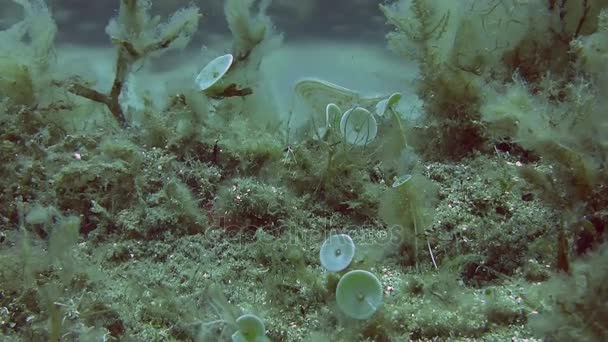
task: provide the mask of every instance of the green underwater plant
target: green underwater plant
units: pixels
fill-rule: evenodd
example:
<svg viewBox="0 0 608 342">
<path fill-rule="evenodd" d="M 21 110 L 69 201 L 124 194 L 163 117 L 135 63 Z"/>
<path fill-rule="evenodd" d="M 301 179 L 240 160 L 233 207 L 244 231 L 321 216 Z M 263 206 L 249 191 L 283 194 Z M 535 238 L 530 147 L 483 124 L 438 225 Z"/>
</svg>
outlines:
<svg viewBox="0 0 608 342">
<path fill-rule="evenodd" d="M 154 18 L 150 15 L 151 2 L 147 0 L 121 0 L 117 17 L 113 18 L 107 26 L 106 31 L 117 50 L 117 55 L 114 80 L 110 92 L 106 94 L 91 88 L 86 85 L 74 80 L 70 81 L 66 85 L 67 90 L 74 94 L 105 105 L 121 127 L 125 128 L 130 125 L 125 116 L 123 100 L 121 94 L 135 65 L 146 58 L 151 57 L 170 50 L 182 48 L 186 46 L 198 28 L 198 21 L 201 16 L 198 7 L 192 5 L 174 13 L 166 23 L 160 25 L 158 17 Z"/>
<path fill-rule="evenodd" d="M 606 195 L 603 189 L 608 177 L 604 167 L 606 160 L 605 128 L 608 124 L 605 114 L 605 101 L 601 96 L 608 88 L 605 63 L 597 63 L 606 53 L 608 30 L 608 9 L 594 0 L 580 3 L 570 2 L 561 4 L 559 26 L 559 36 L 567 46 L 547 54 L 569 54 L 560 58 L 544 59 L 548 63 L 543 70 L 534 71 L 527 69 L 514 74 L 507 83 L 497 82 L 485 92 L 480 110 L 487 137 L 497 144 L 504 143 L 515 145 L 551 167 L 541 168 L 529 162 L 525 156 L 520 157 L 525 164 L 518 168 L 519 174 L 529 187 L 535 190 L 544 202 L 560 213 L 559 223 L 550 230 L 557 242 L 558 250 L 555 264 L 558 270 L 570 273 L 570 254 L 576 249 L 576 254 L 582 255 L 601 243 L 603 232 L 602 223 L 592 225 L 587 218 L 594 218 L 599 222 L 607 220 L 601 209 L 606 206 Z M 576 248 L 569 242 L 576 241 Z M 579 12 L 577 6 L 583 6 Z"/>
<path fill-rule="evenodd" d="M 325 110 L 326 118 L 325 122 L 325 126 L 320 126 L 322 127 L 317 128 L 316 136 L 313 137 L 321 140 L 325 140 L 335 127 L 339 127 L 341 117 L 342 113 L 341 109 L 334 103 L 328 103 Z"/>
<path fill-rule="evenodd" d="M 265 326 L 262 320 L 258 316 L 251 314 L 245 314 L 240 316 L 236 319 L 236 323 L 238 330 L 231 336 L 232 342 L 258 342 L 267 341 L 265 334 Z"/>
<path fill-rule="evenodd" d="M 394 30 L 387 35 L 389 48 L 405 58 L 416 61 L 420 70 L 420 80 L 417 84 L 416 92 L 424 102 L 424 109 L 427 115 L 423 119 L 424 125 L 410 132 L 410 143 L 414 145 L 420 153 L 430 158 L 446 157 L 451 158 L 460 158 L 481 145 L 481 132 L 475 121 L 478 117 L 477 109 L 479 102 L 478 98 L 481 80 L 477 75 L 478 71 L 472 72 L 466 71 L 470 66 L 459 68 L 456 63 L 467 63 L 474 57 L 469 56 L 469 46 L 459 42 L 465 32 L 459 27 L 473 21 L 467 19 L 467 6 L 454 2 L 446 2 L 430 0 L 418 0 L 408 1 L 402 0 L 387 4 L 383 4 L 379 7 Z"/>
<path fill-rule="evenodd" d="M 376 114 L 381 117 L 385 115 L 387 111 L 394 111 L 394 109 L 398 102 L 401 100 L 402 96 L 400 93 L 393 93 L 388 97 L 378 102 L 375 109 Z"/>
<path fill-rule="evenodd" d="M 355 245 L 351 237 L 346 234 L 337 234 L 329 237 L 324 241 L 320 249 L 320 257 L 321 265 L 327 270 L 331 272 L 338 272 L 347 268 L 353 259 L 355 251 Z"/>
<path fill-rule="evenodd" d="M 228 71 L 231 66 L 233 62 L 234 58 L 231 54 L 226 54 L 217 57 L 211 61 L 200 71 L 195 80 L 199 90 L 202 91 L 207 92 L 213 89 L 212 87 L 214 87 Z"/>
<path fill-rule="evenodd" d="M 51 12 L 43 0 L 13 0 L 14 3 L 19 5 L 23 11 L 22 19 L 6 29 L 0 30 L 0 104 L 6 100 L 9 108 L 34 106 L 46 100 L 49 93 L 51 81 L 49 76 L 51 69 L 51 63 L 54 50 L 54 42 L 57 32 L 57 26 L 53 20 Z M 9 5 L 3 3 L 3 7 Z"/>
<path fill-rule="evenodd" d="M 266 335 L 266 328 L 264 322 L 259 316 L 252 313 L 247 313 L 241 314 L 228 300 L 217 284 L 209 284 L 205 291 L 207 310 L 220 318 L 209 321 L 198 321 L 189 325 L 199 325 L 198 335 L 197 333 L 196 341 L 204 342 L 212 340 L 217 341 L 248 342 L 266 342 L 270 341 Z"/>
<path fill-rule="evenodd" d="M 381 283 L 373 273 L 363 270 L 353 270 L 341 277 L 336 288 L 336 299 L 338 306 L 344 314 L 354 319 L 363 320 L 370 318 L 378 309 L 383 302 L 383 291 Z"/>
<path fill-rule="evenodd" d="M 408 262 L 413 262 L 418 268 L 418 257 L 420 241 L 426 228 L 430 226 L 434 216 L 437 199 L 437 186 L 430 180 L 420 174 L 415 173 L 402 175 L 395 180 L 391 188 L 386 191 L 381 199 L 379 211 L 379 215 L 386 224 L 392 229 L 396 235 L 395 240 L 391 242 L 390 247 L 396 249 L 401 254 L 408 256 Z M 431 259 L 435 265 L 434 256 L 431 253 Z"/>
<path fill-rule="evenodd" d="M 283 37 L 275 30 L 275 26 L 267 12 L 272 1 L 266 0 L 227 0 L 224 4 L 224 14 L 230 31 L 232 35 L 232 42 L 231 53 L 234 57 L 234 61 L 222 81 L 225 86 L 219 97 L 237 96 L 244 100 L 239 106 L 257 119 L 261 117 L 264 122 L 268 122 L 269 112 L 275 109 L 268 103 L 268 91 L 260 71 L 260 66 L 264 58 L 282 44 Z M 277 119 L 273 112 L 269 123 L 274 124 Z M 234 107 L 235 103 L 228 102 L 229 107 Z"/>
<path fill-rule="evenodd" d="M 266 13 L 271 1 L 267 0 L 227 0 L 224 7 L 224 11 L 228 26 L 233 36 L 232 54 L 239 60 L 244 60 L 262 43 L 273 35 L 273 24 L 270 18 Z M 253 13 L 252 12 L 257 8 L 257 12 Z"/>
<path fill-rule="evenodd" d="M 334 103 L 328 103 L 326 107 L 326 121 L 327 127 L 331 128 L 333 127 L 334 128 L 339 127 L 340 122 L 341 118 L 342 112 L 339 106 Z"/>
<path fill-rule="evenodd" d="M 0 154 L 3 158 L 0 215 L 0 335 L 8 340 L 91 340 L 300 341 L 316 329 L 319 341 L 476 339 L 503 340 L 534 332 L 539 338 L 562 340 L 605 340 L 605 257 L 608 142 L 605 132 L 606 48 L 606 10 L 596 21 L 595 12 L 606 0 L 522 1 L 488 0 L 405 0 L 382 5 L 395 29 L 388 38 L 391 47 L 415 54 L 422 76 L 415 85 L 427 112 L 418 122 L 400 106 L 410 92 L 370 96 L 316 78 L 297 83 L 293 120 L 304 119 L 302 135 L 286 146 L 278 127 L 284 123 L 263 91 L 267 81 L 258 66 L 279 39 L 267 13 L 270 0 L 228 0 L 212 8 L 223 7 L 233 39 L 228 51 L 209 53 L 225 63 L 216 70 L 212 62 L 196 81 L 192 72 L 205 64 L 189 67 L 174 94 L 153 94 L 172 100 L 165 108 L 152 108 L 145 102 L 134 112 L 129 99 L 131 79 L 148 75 L 149 58 L 182 44 L 191 37 L 200 14 L 194 4 L 176 13 L 164 24 L 151 14 L 151 6 L 175 6 L 175 1 L 119 0 L 122 9 L 107 29 L 118 52 L 108 89 L 75 78 L 52 85 L 54 24 L 43 0 L 12 0 L 23 7 L 27 20 L 0 34 Z M 505 141 L 539 155 L 529 159 L 483 145 Z M 521 301 L 531 287 L 542 288 L 532 315 Z M 316 256 L 317 235 L 346 228 L 352 235 L 329 236 Z M 521 261 L 528 260 L 540 270 L 523 280 Z M 554 55 L 533 47 L 544 39 L 557 45 Z M 558 275 L 544 286 L 556 253 Z M 549 30 L 528 30 L 532 22 L 550 23 Z M 352 259 L 362 248 L 371 251 L 361 262 Z M 472 156 L 455 164 L 440 161 L 465 155 Z M 212 281 L 223 288 L 213 293 L 204 289 Z M 502 170 L 505 177 L 488 177 L 491 169 Z M 417 169 L 415 148 L 425 156 Z M 475 281 L 481 272 L 501 274 Z M 110 121 L 95 122 L 100 109 Z M 375 250 L 390 253 L 389 258 L 376 258 Z M 161 39 L 172 27 L 177 38 Z M 77 111 L 88 118 L 86 124 L 73 115 Z M 267 121 L 259 123 L 258 111 Z M 102 271 L 87 264 L 94 261 Z"/>
<path fill-rule="evenodd" d="M 335 292 L 337 304 L 341 311 L 349 317 L 361 320 L 368 319 L 376 312 L 383 301 L 383 291 L 381 283 L 373 273 L 363 270 L 354 270 L 348 272 L 340 277 L 335 288 Z M 323 243 L 320 250 L 320 260 L 323 267 L 331 272 L 339 272 L 347 268 L 353 259 L 355 251 L 355 245 L 351 237 L 346 234 L 337 234 L 329 236 Z M 328 287 L 332 288 L 337 277 L 331 276 L 328 279 Z"/>
<path fill-rule="evenodd" d="M 373 115 L 367 109 L 360 107 L 355 107 L 346 111 L 342 116 L 340 123 L 340 131 L 345 141 L 352 145 L 363 146 L 370 144 L 376 137 L 378 130 L 378 125 Z"/>
<path fill-rule="evenodd" d="M 608 337 L 608 322 L 605 318 L 608 314 L 606 303 L 608 299 L 608 286 L 606 282 L 608 275 L 608 245 L 604 244 L 595 251 L 573 265 L 572 276 L 563 273 L 554 275 L 552 279 L 542 285 L 530 296 L 536 296 L 540 305 L 529 315 L 527 325 L 534 333 L 538 337 L 546 339 L 586 341 L 605 341 Z"/>
<path fill-rule="evenodd" d="M 292 125 L 297 127 L 305 123 L 298 121 L 293 121 L 294 119 L 305 120 L 306 124 L 311 125 L 313 134 L 317 134 L 318 130 L 328 126 L 334 127 L 338 129 L 339 125 L 336 124 L 332 117 L 327 116 L 327 105 L 333 104 L 340 108 L 349 108 L 360 107 L 371 111 L 382 98 L 378 96 L 366 96 L 356 91 L 321 79 L 313 78 L 303 78 L 297 82 L 294 88 L 294 97 L 290 115 L 286 123 L 289 129 Z M 331 107 L 331 113 L 334 113 L 335 108 Z"/>
<path fill-rule="evenodd" d="M 494 86 L 499 89 L 515 75 L 541 91 L 543 79 L 549 74 L 559 79 L 553 98 L 558 99 L 559 94 L 576 75 L 573 69 L 573 51 L 569 46 L 573 43 L 582 54 L 590 56 L 588 66 L 596 59 L 589 48 L 589 39 L 579 38 L 592 31 L 595 21 L 594 15 L 604 6 L 600 1 L 515 1 L 508 4 L 504 1 L 475 1 L 451 2 L 432 0 L 402 0 L 379 6 L 394 30 L 387 35 L 388 46 L 403 57 L 417 62 L 421 72 L 416 92 L 424 102 L 425 117 L 422 125 L 411 132 L 411 141 L 423 155 L 433 158 L 461 158 L 476 150 L 484 150 L 488 143 L 484 125 L 480 121 L 482 114 L 481 107 Z"/>
</svg>

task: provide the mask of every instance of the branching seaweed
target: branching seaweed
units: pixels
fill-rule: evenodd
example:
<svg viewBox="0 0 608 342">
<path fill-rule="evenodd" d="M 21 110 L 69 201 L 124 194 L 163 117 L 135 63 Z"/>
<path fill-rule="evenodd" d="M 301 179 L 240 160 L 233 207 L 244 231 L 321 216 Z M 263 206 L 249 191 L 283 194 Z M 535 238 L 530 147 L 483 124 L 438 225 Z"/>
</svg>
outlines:
<svg viewBox="0 0 608 342">
<path fill-rule="evenodd" d="M 107 27 L 107 31 L 117 48 L 117 54 L 114 80 L 110 92 L 106 94 L 93 89 L 74 80 L 63 83 L 69 92 L 74 94 L 105 105 L 122 128 L 129 126 L 120 103 L 120 96 L 129 74 L 136 63 L 153 54 L 167 51 L 172 48 L 178 48 L 186 45 L 197 28 L 200 15 L 198 8 L 193 6 L 180 10 L 173 14 L 169 21 L 158 28 L 158 19 L 152 19 L 148 12 L 151 4 L 149 0 L 121 0 L 118 17 L 113 19 Z"/>
<path fill-rule="evenodd" d="M 397 15 L 398 10 L 384 5 L 380 5 L 381 10 L 387 19 L 388 23 L 394 26 L 395 31 L 388 35 L 389 42 L 395 46 L 400 39 L 404 36 L 416 47 L 418 51 L 413 51 L 405 47 L 396 49 L 408 57 L 412 57 L 419 62 L 424 69 L 425 74 L 430 72 L 439 64 L 437 56 L 432 47 L 434 41 L 438 41 L 446 33 L 448 25 L 450 21 L 450 12 L 448 11 L 435 20 L 433 10 L 427 6 L 425 0 L 414 0 L 411 5 L 411 9 L 413 18 Z"/>
</svg>

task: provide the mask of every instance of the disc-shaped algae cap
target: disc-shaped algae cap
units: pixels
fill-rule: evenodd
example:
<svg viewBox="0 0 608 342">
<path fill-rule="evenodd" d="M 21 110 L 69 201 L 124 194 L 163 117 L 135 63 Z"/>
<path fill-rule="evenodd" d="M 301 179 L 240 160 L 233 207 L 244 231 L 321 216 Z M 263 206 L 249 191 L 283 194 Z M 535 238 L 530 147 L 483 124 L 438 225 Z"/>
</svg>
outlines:
<svg viewBox="0 0 608 342">
<path fill-rule="evenodd" d="M 355 270 L 347 273 L 342 277 L 338 283 L 336 290 L 336 298 L 338 307 L 349 317 L 362 320 L 370 318 L 377 310 L 383 301 L 383 295 L 382 286 L 378 278 L 370 272 L 363 270 Z"/>
<path fill-rule="evenodd" d="M 336 234 L 338 235 L 333 235 L 327 238 L 322 245 L 320 251 L 320 261 L 323 267 L 331 272 L 338 272 L 345 269 L 351 262 L 354 256 L 355 250 L 355 246 L 351 237 L 346 234 Z"/>
<path fill-rule="evenodd" d="M 339 127 L 339 121 L 341 117 L 342 113 L 340 109 L 337 105 L 333 103 L 327 104 L 325 112 L 326 114 L 325 126 L 317 127 L 317 135 L 314 137 L 323 140 L 325 139 L 331 127 Z"/>
<path fill-rule="evenodd" d="M 196 77 L 195 82 L 200 90 L 204 91 L 210 88 L 218 82 L 227 72 L 232 64 L 234 59 L 232 54 L 227 54 L 218 57 L 209 62 L 200 72 Z"/>
<path fill-rule="evenodd" d="M 328 103 L 326 107 L 326 125 L 329 127 L 337 127 L 338 125 L 336 124 L 340 118 L 342 114 L 342 113 L 339 107 L 334 103 Z"/>
<path fill-rule="evenodd" d="M 345 112 L 342 116 L 340 123 L 340 131 L 347 142 L 354 145 L 363 146 L 368 144 L 374 140 L 376 136 L 378 127 L 377 128 L 377 123 L 374 117 L 367 109 L 360 107 L 355 107 Z"/>
<path fill-rule="evenodd" d="M 410 174 L 407 174 L 400 176 L 396 179 L 395 180 L 392 185 L 393 188 L 397 188 L 405 184 L 411 180 L 412 179 L 412 175 Z"/>
<path fill-rule="evenodd" d="M 402 96 L 400 93 L 393 93 L 387 98 L 378 102 L 376 106 L 376 114 L 379 116 L 383 116 L 389 108 L 391 108 L 397 103 L 398 103 Z"/>
<path fill-rule="evenodd" d="M 260 339 L 265 336 L 265 326 L 262 320 L 258 316 L 251 314 L 244 314 L 237 318 L 236 323 L 239 330 L 232 335 L 232 342 L 249 342 L 256 341 Z"/>
<path fill-rule="evenodd" d="M 298 81 L 295 85 L 294 92 L 295 94 L 292 106 L 292 112 L 301 114 L 294 116 L 294 120 L 298 117 L 308 121 L 316 128 L 323 126 L 326 122 L 327 103 L 332 103 L 336 105 L 340 108 L 350 108 L 356 105 L 366 108 L 374 108 L 383 97 L 362 94 L 356 91 L 330 82 L 322 79 L 314 78 L 305 78 Z M 336 121 L 339 123 L 341 112 Z M 333 121 L 330 126 L 334 126 Z M 339 126 L 335 125 L 336 129 Z"/>
</svg>

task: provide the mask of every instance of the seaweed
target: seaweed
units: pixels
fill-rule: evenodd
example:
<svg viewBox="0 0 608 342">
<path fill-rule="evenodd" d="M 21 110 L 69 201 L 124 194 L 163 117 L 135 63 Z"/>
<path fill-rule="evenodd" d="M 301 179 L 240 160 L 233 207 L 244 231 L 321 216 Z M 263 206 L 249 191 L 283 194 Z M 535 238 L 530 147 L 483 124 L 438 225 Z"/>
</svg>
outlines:
<svg viewBox="0 0 608 342">
<path fill-rule="evenodd" d="M 125 116 L 121 96 L 123 89 L 126 85 L 128 77 L 134 67 L 147 57 L 156 55 L 174 48 L 183 48 L 189 41 L 192 35 L 197 29 L 200 15 L 197 7 L 193 6 L 182 9 L 173 14 L 167 23 L 161 25 L 156 18 L 152 18 L 148 12 L 151 5 L 150 0 L 121 0 L 118 16 L 110 21 L 106 30 L 117 50 L 114 80 L 110 91 L 107 95 L 74 80 L 67 82 L 60 82 L 56 85 L 65 86 L 68 91 L 74 94 L 105 105 L 122 128 L 126 128 L 130 125 Z"/>
<path fill-rule="evenodd" d="M 418 63 L 419 78 L 414 89 L 392 89 L 393 95 L 368 95 L 316 78 L 303 78 L 295 85 L 292 112 L 280 113 L 275 107 L 261 63 L 283 39 L 271 21 L 285 3 L 273 8 L 269 1 L 235 0 L 209 5 L 209 14 L 223 10 L 232 37 L 220 43 L 211 40 L 200 61 L 191 62 L 198 52 L 173 57 L 167 64 L 151 59 L 186 44 L 196 34 L 200 12 L 194 4 L 174 12 L 166 23 L 152 15 L 152 0 L 120 0 L 117 15 L 106 28 L 114 46 L 113 66 L 95 78 L 76 72 L 63 60 L 64 45 L 54 46 L 56 28 L 50 11 L 41 0 L 13 0 L 25 16 L 0 34 L 0 174 L 0 333 L 6 340 L 229 340 L 238 329 L 238 317 L 245 312 L 264 317 L 267 337 L 277 341 L 310 340 L 522 339 L 533 333 L 543 339 L 605 339 L 604 290 L 608 186 L 605 105 L 606 80 L 607 13 L 605 1 L 403 0 L 379 7 L 394 30 L 387 35 L 388 45 L 405 61 Z M 374 272 L 383 287 L 383 307 L 371 320 L 355 323 L 339 311 L 335 294 L 340 275 L 327 273 L 319 264 L 320 245 L 328 234 L 347 233 L 357 245 L 350 267 Z M 199 67 L 219 52 L 235 54 L 218 97 L 197 89 L 191 78 Z M 424 105 L 419 117 L 408 112 L 415 92 Z M 353 124 L 354 113 L 368 121 L 368 135 Z M 161 2 L 154 9 L 173 13 L 172 2 Z"/>
</svg>

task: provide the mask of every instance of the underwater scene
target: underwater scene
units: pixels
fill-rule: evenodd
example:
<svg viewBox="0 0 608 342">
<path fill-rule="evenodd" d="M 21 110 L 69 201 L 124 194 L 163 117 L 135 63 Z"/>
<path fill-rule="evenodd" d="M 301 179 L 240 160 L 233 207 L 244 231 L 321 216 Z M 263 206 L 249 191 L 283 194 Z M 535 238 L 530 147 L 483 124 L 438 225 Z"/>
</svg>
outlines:
<svg viewBox="0 0 608 342">
<path fill-rule="evenodd" d="M 0 341 L 315 341 L 608 341 L 608 0 L 300 0 L 103 0 L 0 0 Z"/>
</svg>

